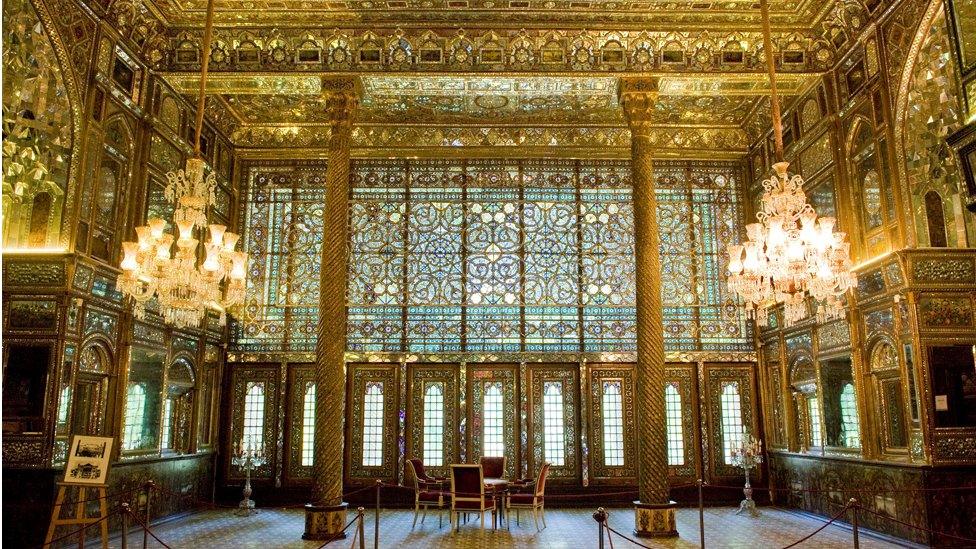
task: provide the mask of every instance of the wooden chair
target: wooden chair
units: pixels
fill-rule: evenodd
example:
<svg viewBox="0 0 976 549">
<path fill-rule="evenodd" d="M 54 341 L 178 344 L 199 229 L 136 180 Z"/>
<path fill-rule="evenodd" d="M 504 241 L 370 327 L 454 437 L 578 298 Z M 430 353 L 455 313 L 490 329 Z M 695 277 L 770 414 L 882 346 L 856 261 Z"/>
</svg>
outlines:
<svg viewBox="0 0 976 549">
<path fill-rule="evenodd" d="M 504 478 L 506 462 L 507 458 L 503 456 L 501 457 L 492 457 L 482 456 L 480 459 L 480 464 L 483 470 L 484 476 L 486 478 Z"/>
<path fill-rule="evenodd" d="M 519 509 L 524 508 L 531 509 L 537 530 L 540 531 L 539 526 L 539 516 L 542 518 L 543 527 L 547 527 L 545 519 L 544 508 L 544 498 L 546 482 L 551 463 L 545 462 L 540 469 L 539 474 L 532 493 L 520 493 L 510 494 L 506 499 L 506 515 L 514 508 L 516 512 L 517 524 L 520 524 L 519 515 Z"/>
<path fill-rule="evenodd" d="M 408 476 L 412 477 L 415 497 L 415 514 L 412 527 L 416 526 L 417 518 L 422 505 L 424 515 L 420 518 L 423 525 L 429 507 L 436 507 L 438 511 L 439 527 L 442 527 L 442 512 L 446 506 L 443 484 L 447 479 L 427 476 L 422 460 L 414 458 L 407 460 Z"/>
<path fill-rule="evenodd" d="M 490 511 L 494 514 L 496 510 L 494 500 L 490 499 L 486 500 L 483 471 L 481 465 L 467 464 L 451 464 L 451 490 L 452 494 L 451 507 L 451 526 L 457 531 L 460 525 L 460 514 L 477 513 L 481 518 L 481 527 L 483 531 L 485 524 L 485 514 Z"/>
</svg>

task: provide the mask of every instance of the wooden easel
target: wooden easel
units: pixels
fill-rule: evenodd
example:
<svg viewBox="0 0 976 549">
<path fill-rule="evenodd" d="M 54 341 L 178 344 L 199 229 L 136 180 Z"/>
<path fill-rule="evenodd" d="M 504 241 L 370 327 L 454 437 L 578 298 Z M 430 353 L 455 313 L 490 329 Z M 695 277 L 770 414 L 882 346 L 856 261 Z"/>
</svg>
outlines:
<svg viewBox="0 0 976 549">
<path fill-rule="evenodd" d="M 103 520 L 107 515 L 107 484 L 78 484 L 58 482 L 58 492 L 51 519 L 45 540 L 45 548 L 50 545 L 59 526 L 68 526 L 76 530 L 81 529 L 88 525 L 100 521 L 100 532 L 103 548 L 108 549 L 108 520 Z M 77 487 L 77 498 L 74 502 L 75 508 L 75 514 L 73 518 L 61 518 L 62 509 L 65 505 L 65 498 L 71 487 Z M 93 502 L 98 497 L 99 515 L 94 517 L 88 517 L 86 512 L 89 504 Z M 79 535 L 78 548 L 84 548 L 87 530 L 80 530 Z M 71 505 L 72 501 L 66 504 Z"/>
</svg>

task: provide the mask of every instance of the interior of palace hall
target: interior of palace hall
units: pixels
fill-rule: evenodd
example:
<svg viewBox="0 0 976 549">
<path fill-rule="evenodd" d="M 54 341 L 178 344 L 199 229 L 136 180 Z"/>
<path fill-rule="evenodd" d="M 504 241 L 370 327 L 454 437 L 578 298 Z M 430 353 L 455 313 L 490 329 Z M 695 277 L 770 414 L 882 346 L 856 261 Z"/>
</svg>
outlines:
<svg viewBox="0 0 976 549">
<path fill-rule="evenodd" d="M 296 548 L 599 548 L 976 547 L 976 0 L 3 0 L 2 13 L 2 542 L 7 547 Z"/>
</svg>

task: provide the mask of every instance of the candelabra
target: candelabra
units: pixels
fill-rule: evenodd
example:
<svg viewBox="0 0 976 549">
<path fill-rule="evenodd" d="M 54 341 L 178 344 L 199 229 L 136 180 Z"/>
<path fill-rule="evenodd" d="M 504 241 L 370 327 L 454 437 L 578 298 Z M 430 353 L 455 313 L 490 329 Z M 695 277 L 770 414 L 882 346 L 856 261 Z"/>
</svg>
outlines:
<svg viewBox="0 0 976 549">
<path fill-rule="evenodd" d="M 242 492 L 243 499 L 240 501 L 238 511 L 235 513 L 240 516 L 250 516 L 256 513 L 255 502 L 249 498 L 252 494 L 251 479 L 251 472 L 266 463 L 266 459 L 263 453 L 257 448 L 252 446 L 249 441 L 246 449 L 243 449 L 239 443 L 237 453 L 232 460 L 233 465 L 245 471 L 245 483 Z"/>
<path fill-rule="evenodd" d="M 762 444 L 761 440 L 757 439 L 746 433 L 741 440 L 739 447 L 732 448 L 731 453 L 731 461 L 733 465 L 740 467 L 744 470 L 745 478 L 745 484 L 743 490 L 745 498 L 740 502 L 740 506 L 736 514 L 747 512 L 754 517 L 759 516 L 759 512 L 752 497 L 753 491 L 750 480 L 750 470 L 762 463 Z"/>
</svg>

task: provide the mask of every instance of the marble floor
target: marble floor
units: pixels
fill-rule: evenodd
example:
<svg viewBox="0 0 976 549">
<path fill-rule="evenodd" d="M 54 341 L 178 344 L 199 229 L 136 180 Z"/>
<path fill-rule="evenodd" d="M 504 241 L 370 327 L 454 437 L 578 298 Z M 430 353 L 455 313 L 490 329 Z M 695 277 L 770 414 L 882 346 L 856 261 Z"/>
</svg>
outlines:
<svg viewBox="0 0 976 549">
<path fill-rule="evenodd" d="M 597 547 L 597 528 L 590 509 L 550 509 L 547 513 L 548 528 L 538 533 L 524 514 L 520 526 L 513 520 L 509 529 L 480 531 L 476 521 L 470 521 L 456 533 L 450 533 L 446 512 L 443 527 L 439 528 L 436 514 L 427 517 L 425 524 L 411 528 L 413 513 L 409 510 L 384 510 L 381 514 L 380 547 L 400 549 L 431 548 L 519 548 L 568 549 Z M 303 542 L 300 538 L 305 522 L 301 509 L 262 509 L 252 517 L 238 517 L 228 510 L 206 511 L 152 527 L 152 531 L 169 547 L 197 549 L 208 548 L 262 549 L 283 548 L 316 549 L 322 542 Z M 781 547 L 791 544 L 822 526 L 822 521 L 773 508 L 763 508 L 759 519 L 734 515 L 734 508 L 710 508 L 705 511 L 706 547 L 755 549 Z M 698 548 L 698 509 L 682 509 L 677 511 L 678 529 L 682 537 L 665 540 L 641 540 L 646 546 L 665 548 Z M 838 548 L 852 547 L 852 535 L 849 529 L 832 525 L 797 547 Z M 633 510 L 610 509 L 610 526 L 628 536 L 633 526 Z M 899 546 L 862 534 L 860 547 L 867 549 Z M 365 525 L 367 547 L 373 547 L 373 517 L 368 513 Z M 614 535 L 613 549 L 631 549 L 639 547 Z M 142 531 L 130 535 L 128 547 L 142 547 Z M 326 547 L 349 548 L 353 542 L 348 539 L 331 543 Z M 111 547 L 121 547 L 121 539 L 114 539 Z M 148 547 L 164 547 L 150 539 Z"/>
</svg>

